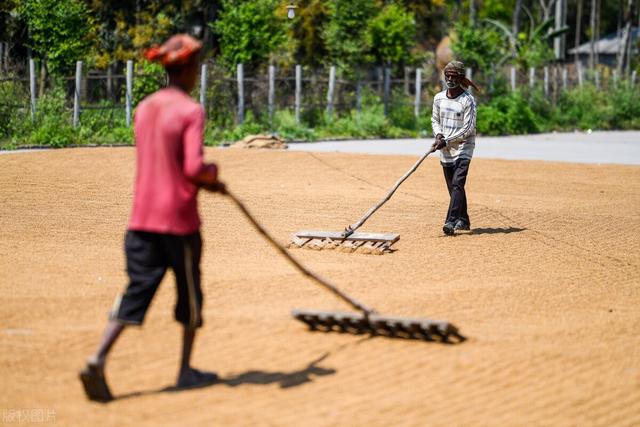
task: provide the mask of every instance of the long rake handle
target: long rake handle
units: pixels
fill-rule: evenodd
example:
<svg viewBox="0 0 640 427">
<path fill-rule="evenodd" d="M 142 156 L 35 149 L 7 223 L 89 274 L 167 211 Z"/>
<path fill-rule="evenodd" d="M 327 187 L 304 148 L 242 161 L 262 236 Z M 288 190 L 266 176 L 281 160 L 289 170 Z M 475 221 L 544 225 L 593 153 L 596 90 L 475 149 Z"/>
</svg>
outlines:
<svg viewBox="0 0 640 427">
<path fill-rule="evenodd" d="M 240 200 L 226 189 L 224 194 L 230 198 L 260 234 L 297 269 L 305 275 L 313 280 L 346 302 L 354 308 L 363 312 L 366 316 L 377 313 L 376 311 L 359 302 L 342 291 L 335 285 L 310 270 L 303 265 L 296 259 L 280 244 L 272 237 L 269 233 L 254 217 Z"/>
<path fill-rule="evenodd" d="M 389 200 L 402 183 L 410 176 L 431 153 L 436 152 L 433 148 L 420 157 L 408 172 L 403 175 L 396 183 L 384 198 L 376 205 L 369 209 L 361 219 L 354 224 L 347 227 L 343 234 L 345 238 L 349 236 L 364 224 L 366 220 L 370 217 Z"/>
</svg>

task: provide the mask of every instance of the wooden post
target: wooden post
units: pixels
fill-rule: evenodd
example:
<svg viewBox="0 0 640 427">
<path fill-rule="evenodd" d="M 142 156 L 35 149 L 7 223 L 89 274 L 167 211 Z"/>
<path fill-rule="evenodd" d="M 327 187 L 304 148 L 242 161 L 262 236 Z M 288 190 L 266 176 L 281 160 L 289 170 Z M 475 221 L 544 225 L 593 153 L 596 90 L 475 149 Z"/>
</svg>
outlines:
<svg viewBox="0 0 640 427">
<path fill-rule="evenodd" d="M 380 97 L 383 93 L 383 86 L 384 75 L 383 68 L 381 67 L 376 67 L 376 71 L 377 85 L 378 94 Z"/>
<path fill-rule="evenodd" d="M 76 128 L 79 126 L 80 102 L 81 98 L 82 72 L 82 61 L 77 61 L 76 65 L 75 86 L 74 98 L 73 117 L 73 127 Z"/>
<path fill-rule="evenodd" d="M 414 109 L 414 113 L 416 120 L 420 117 L 421 99 L 421 94 L 422 72 L 422 68 L 416 69 L 415 84 L 415 92 Z"/>
<path fill-rule="evenodd" d="M 6 72 L 8 72 L 9 64 L 9 44 L 6 42 L 4 42 L 4 52 L 3 56 L 4 70 Z"/>
<path fill-rule="evenodd" d="M 554 65 L 552 69 L 552 99 L 554 103 L 556 99 L 558 91 L 558 78 L 559 80 L 558 66 Z"/>
<path fill-rule="evenodd" d="M 544 69 L 544 90 L 545 96 L 548 96 L 549 94 L 549 70 L 548 66 L 545 66 Z"/>
<path fill-rule="evenodd" d="M 409 87 L 410 73 L 410 68 L 408 67 L 404 67 L 404 91 L 407 96 L 410 95 Z"/>
<path fill-rule="evenodd" d="M 564 91 L 566 91 L 568 86 L 568 71 L 566 67 L 567 66 L 563 66 L 562 71 L 562 86 Z"/>
<path fill-rule="evenodd" d="M 109 101 L 113 101 L 113 77 L 112 64 L 107 65 L 107 79 L 106 86 L 107 98 Z"/>
<path fill-rule="evenodd" d="M 36 77 L 35 62 L 33 58 L 29 58 L 29 68 L 30 90 L 30 97 L 31 115 L 32 121 L 35 121 L 36 105 Z"/>
<path fill-rule="evenodd" d="M 511 90 L 514 91 L 516 90 L 516 70 L 515 66 L 511 66 L 510 71 Z"/>
<path fill-rule="evenodd" d="M 389 111 L 390 96 L 391 88 L 390 90 L 391 84 L 391 69 L 385 66 L 384 73 L 384 90 L 383 95 L 384 115 L 388 117 Z"/>
<path fill-rule="evenodd" d="M 465 77 L 470 80 L 472 80 L 473 76 L 473 71 L 471 68 L 467 68 L 465 71 Z M 473 94 L 473 87 L 470 86 L 468 89 L 469 93 Z"/>
<path fill-rule="evenodd" d="M 335 86 L 336 70 L 336 66 L 331 66 L 330 71 L 328 87 L 327 96 L 327 105 L 326 109 L 327 113 L 331 116 L 333 112 L 333 101 Z"/>
<path fill-rule="evenodd" d="M 208 68 L 206 64 L 202 64 L 201 68 L 200 85 L 200 103 L 205 110 L 206 112 L 206 103 L 207 81 L 207 76 Z"/>
<path fill-rule="evenodd" d="M 272 127 L 274 113 L 275 95 L 275 65 L 269 65 L 268 70 L 268 114 L 269 126 Z"/>
<path fill-rule="evenodd" d="M 126 94 L 125 98 L 126 126 L 130 128 L 132 121 L 132 105 L 133 101 L 132 97 L 133 87 L 133 61 L 129 59 L 126 63 Z"/>
<path fill-rule="evenodd" d="M 302 85 L 302 69 L 301 65 L 296 65 L 295 70 L 295 118 L 296 124 L 300 124 L 301 95 Z"/>
<path fill-rule="evenodd" d="M 535 68 L 533 67 L 532 66 L 529 70 L 529 85 L 531 89 L 534 89 L 535 85 Z"/>
<path fill-rule="evenodd" d="M 243 72 L 243 64 L 239 63 L 241 64 L 237 64 L 237 81 L 238 91 L 237 95 L 238 99 L 237 114 L 237 120 L 238 124 L 242 124 L 244 120 L 244 90 L 243 79 L 244 81 Z"/>
<path fill-rule="evenodd" d="M 579 86 L 582 87 L 584 82 L 584 74 L 582 64 L 579 62 L 576 63 L 577 68 L 578 80 Z"/>
</svg>

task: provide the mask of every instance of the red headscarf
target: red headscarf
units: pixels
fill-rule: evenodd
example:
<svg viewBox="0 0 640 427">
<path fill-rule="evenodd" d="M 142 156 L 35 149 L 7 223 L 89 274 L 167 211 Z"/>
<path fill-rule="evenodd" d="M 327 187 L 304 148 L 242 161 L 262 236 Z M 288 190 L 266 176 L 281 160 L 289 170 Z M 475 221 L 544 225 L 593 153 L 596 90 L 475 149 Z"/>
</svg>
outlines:
<svg viewBox="0 0 640 427">
<path fill-rule="evenodd" d="M 159 62 L 165 67 L 169 66 L 182 65 L 186 64 L 202 49 L 202 43 L 189 35 L 185 34 L 178 34 L 169 38 L 165 43 L 160 46 L 153 46 L 144 53 L 145 58 L 153 62 Z"/>
</svg>

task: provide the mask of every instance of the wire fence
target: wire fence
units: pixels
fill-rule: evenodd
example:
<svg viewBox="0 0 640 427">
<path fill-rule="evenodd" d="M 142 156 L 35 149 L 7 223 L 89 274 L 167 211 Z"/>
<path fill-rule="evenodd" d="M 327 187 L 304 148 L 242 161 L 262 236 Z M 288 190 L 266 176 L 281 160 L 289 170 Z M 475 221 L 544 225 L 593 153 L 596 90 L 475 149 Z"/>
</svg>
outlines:
<svg viewBox="0 0 640 427">
<path fill-rule="evenodd" d="M 442 89 L 441 73 L 433 66 L 398 70 L 382 67 L 372 67 L 360 70 L 353 76 L 340 76 L 335 67 L 315 69 L 299 66 L 283 69 L 272 67 L 258 71 L 246 71 L 242 65 L 237 66 L 235 75 L 214 62 L 203 64 L 198 86 L 193 97 L 204 105 L 209 120 L 219 126 L 233 126 L 242 123 L 250 113 L 256 120 L 271 122 L 278 111 L 289 110 L 294 114 L 297 123 L 310 123 L 322 116 L 343 114 L 354 110 L 359 111 L 367 104 L 376 103 L 382 104 L 386 115 L 393 109 L 402 109 L 417 118 L 429 109 L 434 95 Z M 33 59 L 27 66 L 16 71 L 0 70 L 0 112 L 9 112 L 23 120 L 34 119 L 50 93 L 56 90 L 65 110 L 72 114 L 74 127 L 87 124 L 96 127 L 130 126 L 133 112 L 137 103 L 145 96 L 166 84 L 166 77 L 162 74 L 147 74 L 135 72 L 132 61 L 106 71 L 86 70 L 80 61 L 73 76 L 58 78 L 38 74 Z M 619 77 L 614 69 L 601 66 L 592 72 L 575 63 L 525 70 L 505 66 L 491 73 L 468 70 L 468 74 L 483 90 L 475 96 L 485 101 L 500 87 L 510 90 L 539 90 L 554 103 L 563 92 L 589 84 L 600 90 L 608 90 L 622 84 L 636 88 L 636 73 Z"/>
</svg>

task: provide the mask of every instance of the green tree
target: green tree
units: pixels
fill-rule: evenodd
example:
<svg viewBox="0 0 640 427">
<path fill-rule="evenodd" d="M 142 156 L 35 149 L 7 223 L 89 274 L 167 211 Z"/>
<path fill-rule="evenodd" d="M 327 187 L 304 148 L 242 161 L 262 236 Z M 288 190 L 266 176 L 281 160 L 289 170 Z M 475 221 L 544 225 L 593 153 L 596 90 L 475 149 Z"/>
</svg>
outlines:
<svg viewBox="0 0 640 427">
<path fill-rule="evenodd" d="M 284 46 L 287 40 L 285 18 L 277 12 L 278 0 L 222 0 L 222 10 L 216 22 L 210 24 L 220 38 L 220 55 L 223 62 L 229 67 L 234 67 L 237 63 L 242 63 L 249 67 L 255 67 L 269 58 L 269 56 Z"/>
<path fill-rule="evenodd" d="M 502 40 L 501 34 L 494 29 L 482 25 L 478 26 L 473 26 L 467 23 L 459 22 L 455 27 L 452 39 L 452 50 L 456 58 L 464 62 L 466 66 L 475 71 L 479 71 L 491 76 L 495 71 L 495 66 L 505 59 L 505 51 Z"/>
<path fill-rule="evenodd" d="M 378 9 L 372 0 L 328 0 L 328 11 L 329 21 L 324 31 L 325 44 L 329 53 L 328 61 L 337 66 L 347 73 L 353 72 L 357 66 L 370 63 L 372 59 L 368 53 L 370 49 L 370 40 L 367 33 L 367 23 L 376 16 Z"/>
<path fill-rule="evenodd" d="M 298 3 L 298 8 L 296 12 L 298 17 L 292 21 L 290 38 L 296 42 L 297 47 L 295 57 L 297 62 L 316 67 L 321 65 L 327 53 L 326 47 L 322 36 L 322 32 L 327 20 L 327 8 L 325 0 L 303 0 Z"/>
<path fill-rule="evenodd" d="M 554 19 L 549 19 L 534 27 L 533 21 L 528 33 L 521 32 L 516 34 L 500 21 L 489 19 L 485 21 L 503 32 L 506 39 L 512 60 L 516 65 L 522 69 L 527 69 L 531 67 L 538 67 L 553 59 L 553 52 L 550 42 L 555 38 L 568 31 L 568 27 L 564 27 L 560 29 L 552 31 L 550 30 L 554 23 Z"/>
<path fill-rule="evenodd" d="M 413 13 L 409 12 L 402 6 L 395 3 L 391 3 L 383 8 L 381 12 L 368 23 L 367 43 L 371 48 L 371 52 L 375 58 L 379 63 L 398 64 L 411 62 L 411 55 L 410 50 L 415 44 L 416 25 Z"/>
<path fill-rule="evenodd" d="M 75 62 L 86 58 L 95 42 L 95 25 L 87 6 L 82 0 L 24 0 L 20 7 L 20 13 L 26 22 L 29 30 L 30 47 L 47 61 L 49 69 L 53 74 L 63 75 L 73 69 Z"/>
</svg>

